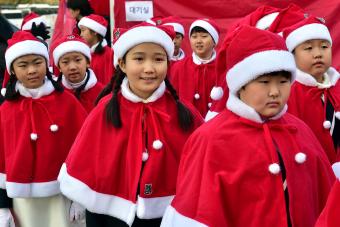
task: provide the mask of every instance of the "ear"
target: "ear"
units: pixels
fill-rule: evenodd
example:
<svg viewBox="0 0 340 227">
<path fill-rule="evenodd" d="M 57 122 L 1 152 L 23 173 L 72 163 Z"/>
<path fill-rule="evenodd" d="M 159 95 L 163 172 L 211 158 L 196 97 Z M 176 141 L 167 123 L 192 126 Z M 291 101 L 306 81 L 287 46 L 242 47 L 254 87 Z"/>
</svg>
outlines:
<svg viewBox="0 0 340 227">
<path fill-rule="evenodd" d="M 118 64 L 121 70 L 125 73 L 126 73 L 126 65 L 123 59 L 119 58 L 121 59 L 118 59 Z"/>
</svg>

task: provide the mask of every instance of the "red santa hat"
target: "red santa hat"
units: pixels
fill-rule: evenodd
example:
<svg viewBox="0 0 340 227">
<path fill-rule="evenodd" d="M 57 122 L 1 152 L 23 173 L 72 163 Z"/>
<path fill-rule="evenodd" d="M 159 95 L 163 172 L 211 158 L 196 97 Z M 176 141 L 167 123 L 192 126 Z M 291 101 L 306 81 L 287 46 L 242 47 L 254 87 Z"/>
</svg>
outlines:
<svg viewBox="0 0 340 227">
<path fill-rule="evenodd" d="M 163 17 L 159 16 L 155 16 L 157 17 L 153 17 L 149 19 L 148 19 L 145 21 L 144 22 L 154 25 L 157 25 L 155 26 L 162 24 Z"/>
<path fill-rule="evenodd" d="M 91 59 L 91 52 L 89 47 L 86 43 L 80 36 L 74 35 L 69 35 L 62 38 L 55 42 L 53 50 L 53 56 L 54 64 L 58 66 L 59 59 L 65 54 L 71 52 L 79 52 L 86 56 L 90 61 Z"/>
<path fill-rule="evenodd" d="M 144 43 L 155 43 L 163 47 L 167 54 L 168 60 L 170 61 L 173 55 L 174 49 L 173 38 L 175 37 L 175 33 L 173 29 L 170 29 L 170 26 L 156 26 L 149 23 L 144 22 L 127 30 L 124 32 L 120 32 L 116 29 L 113 35 L 115 40 L 113 47 L 114 53 L 114 66 L 118 66 L 118 59 L 123 58 L 127 51 L 133 47 L 139 44 Z"/>
<path fill-rule="evenodd" d="M 99 15 L 93 14 L 91 14 L 91 15 L 83 17 L 79 22 L 78 25 L 78 27 L 83 26 L 88 28 L 99 34 L 103 37 L 105 37 L 107 30 L 108 23 L 105 18 Z"/>
<path fill-rule="evenodd" d="M 283 37 L 285 38 L 287 47 L 288 47 L 289 51 L 293 51 L 296 47 L 307 40 L 318 39 L 326 40 L 332 44 L 332 41 L 330 33 L 327 27 L 326 27 L 324 19 L 312 16 L 311 16 L 292 26 L 288 28 L 283 31 Z"/>
<path fill-rule="evenodd" d="M 203 28 L 210 34 L 214 41 L 217 46 L 219 39 L 219 33 L 220 33 L 219 29 L 217 25 L 213 20 L 205 18 L 202 19 L 199 19 L 193 22 L 190 27 L 189 34 L 191 34 L 192 29 L 195 27 L 199 27 Z"/>
<path fill-rule="evenodd" d="M 183 36 L 185 35 L 185 31 L 183 26 L 180 22 L 180 19 L 176 17 L 172 16 L 164 18 L 162 20 L 162 25 L 168 25 L 173 27 L 175 32 L 178 33 L 182 34 Z"/>
<path fill-rule="evenodd" d="M 41 24 L 39 23 L 47 24 L 45 19 L 41 16 L 33 12 L 32 12 L 28 14 L 23 18 L 23 19 L 21 27 L 21 30 L 25 30 L 27 31 L 31 30 L 33 23 L 35 23 L 37 25 Z"/>
<path fill-rule="evenodd" d="M 243 26 L 238 31 L 228 47 L 226 55 L 227 67 L 227 84 L 229 88 L 230 94 L 236 95 L 241 88 L 248 83 L 261 75 L 272 72 L 281 71 L 286 71 L 290 72 L 292 76 L 291 80 L 295 81 L 295 73 L 296 67 L 294 57 L 287 49 L 284 39 L 278 35 L 271 32 L 262 30 L 249 26 Z"/>
</svg>

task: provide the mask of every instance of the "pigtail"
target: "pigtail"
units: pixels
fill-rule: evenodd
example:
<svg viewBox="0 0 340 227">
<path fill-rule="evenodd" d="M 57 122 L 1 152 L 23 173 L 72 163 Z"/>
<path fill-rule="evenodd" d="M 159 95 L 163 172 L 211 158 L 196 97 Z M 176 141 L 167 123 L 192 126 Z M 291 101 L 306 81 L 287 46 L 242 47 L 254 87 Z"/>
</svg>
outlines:
<svg viewBox="0 0 340 227">
<path fill-rule="evenodd" d="M 62 82 L 62 78 L 63 74 L 64 73 L 60 72 L 57 78 L 57 82 L 61 84 Z"/>
<path fill-rule="evenodd" d="M 85 84 L 83 84 L 79 87 L 75 89 L 75 93 L 74 94 L 78 100 L 80 99 L 80 95 L 82 91 L 83 91 L 87 84 L 90 78 L 90 72 L 88 68 L 86 71 L 87 75 L 86 79 L 84 83 Z"/>
<path fill-rule="evenodd" d="M 59 83 L 57 79 L 57 81 L 53 79 L 52 74 L 49 70 L 48 67 L 46 71 L 46 76 L 51 82 L 53 86 L 57 92 L 63 92 L 64 90 L 64 89 L 60 82 Z"/>
<path fill-rule="evenodd" d="M 15 90 L 17 80 L 16 76 L 13 74 L 11 74 L 7 83 L 6 88 L 6 92 L 4 98 L 6 100 L 12 101 L 17 99 L 20 95 L 19 92 Z"/>
<path fill-rule="evenodd" d="M 100 39 L 98 40 L 100 40 L 98 45 L 97 46 L 94 51 L 94 53 L 98 53 L 99 54 L 105 51 L 104 50 L 104 49 L 102 45 L 103 41 L 103 37 L 99 35 L 96 36 Z"/>
<path fill-rule="evenodd" d="M 180 101 L 176 91 L 173 87 L 167 77 L 166 79 L 164 80 L 167 88 L 170 92 L 171 94 L 174 98 L 175 99 L 178 111 L 178 114 L 179 124 L 182 129 L 186 131 L 192 128 L 193 122 L 193 116 L 190 110 L 182 103 Z"/>
<path fill-rule="evenodd" d="M 115 75 L 112 75 L 112 76 L 109 83 L 104 87 L 97 97 L 95 101 L 95 105 L 97 105 L 100 100 L 105 96 L 109 94 L 110 94 L 111 90 L 112 92 L 114 81 L 115 83 L 115 77 L 120 73 L 124 73 L 122 72 L 121 71 L 120 69 L 119 66 L 115 72 Z"/>
</svg>

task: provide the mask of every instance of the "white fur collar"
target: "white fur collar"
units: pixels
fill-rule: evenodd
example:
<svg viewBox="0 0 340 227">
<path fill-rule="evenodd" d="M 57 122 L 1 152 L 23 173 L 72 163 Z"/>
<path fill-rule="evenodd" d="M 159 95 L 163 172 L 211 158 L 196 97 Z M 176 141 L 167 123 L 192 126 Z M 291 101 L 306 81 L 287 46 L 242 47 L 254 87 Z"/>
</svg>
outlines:
<svg viewBox="0 0 340 227">
<path fill-rule="evenodd" d="M 99 44 L 99 42 L 95 44 L 90 48 L 91 52 L 91 53 L 95 53 L 94 52 L 96 48 Z M 106 39 L 104 38 L 102 42 L 102 46 L 103 48 L 108 45 Z"/>
<path fill-rule="evenodd" d="M 174 56 L 170 59 L 173 61 L 178 61 L 184 59 L 185 55 L 184 51 L 183 51 L 180 47 L 179 52 L 177 56 Z"/>
<path fill-rule="evenodd" d="M 298 69 L 296 69 L 296 80 L 300 83 L 304 85 L 309 86 L 323 88 L 327 88 L 335 85 L 339 78 L 340 78 L 340 74 L 332 67 L 330 67 L 325 74 L 325 76 L 329 81 L 328 85 L 326 84 L 321 84 L 316 81 L 314 77 L 309 74 L 302 71 Z"/>
<path fill-rule="evenodd" d="M 21 95 L 25 97 L 34 99 L 38 99 L 42 97 L 50 94 L 55 90 L 51 82 L 51 81 L 46 78 L 45 79 L 43 85 L 38 88 L 32 89 L 27 88 L 23 86 L 23 84 L 19 81 L 17 81 L 15 86 L 15 90 L 19 92 L 20 94 Z"/>
<path fill-rule="evenodd" d="M 227 103 L 227 108 L 232 112 L 239 116 L 258 123 L 264 123 L 264 121 L 256 111 L 251 107 L 243 102 L 233 94 L 229 92 L 229 97 Z M 286 112 L 288 108 L 286 104 L 282 111 L 275 116 L 269 119 L 270 120 L 274 120 L 278 119 L 283 116 Z"/>
<path fill-rule="evenodd" d="M 215 60 L 216 58 L 216 52 L 214 49 L 211 57 L 211 58 L 207 60 L 204 60 L 200 58 L 193 52 L 192 55 L 193 61 L 196 65 L 207 64 Z"/>
<path fill-rule="evenodd" d="M 86 80 L 88 75 L 85 76 L 84 80 L 78 83 L 72 83 L 66 80 L 65 76 L 63 74 L 62 77 L 62 83 L 67 89 L 72 90 L 77 88 L 84 84 Z M 97 82 L 97 79 L 95 74 L 90 68 L 89 70 L 90 74 L 89 75 L 90 77 L 85 87 L 82 92 L 84 92 L 95 86 Z"/>
<path fill-rule="evenodd" d="M 146 99 L 146 100 L 139 97 L 132 92 L 129 87 L 128 80 L 126 77 L 123 80 L 121 87 L 121 90 L 123 97 L 132 102 L 136 103 L 141 102 L 146 103 L 153 102 L 160 98 L 164 93 L 166 89 L 166 86 L 164 80 L 160 85 L 148 99 Z"/>
</svg>

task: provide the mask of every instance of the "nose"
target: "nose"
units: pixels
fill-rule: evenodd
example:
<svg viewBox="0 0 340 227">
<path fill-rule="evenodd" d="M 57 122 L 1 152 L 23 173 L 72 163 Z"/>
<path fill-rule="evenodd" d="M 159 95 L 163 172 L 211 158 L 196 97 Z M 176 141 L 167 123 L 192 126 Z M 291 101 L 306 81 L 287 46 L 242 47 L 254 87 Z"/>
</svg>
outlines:
<svg viewBox="0 0 340 227">
<path fill-rule="evenodd" d="M 150 74 L 154 73 L 155 69 L 154 64 L 151 60 L 148 60 L 144 62 L 144 72 L 148 74 Z"/>
<path fill-rule="evenodd" d="M 319 48 L 315 48 L 313 51 L 313 57 L 316 58 L 321 58 L 322 56 L 321 50 Z"/>
<path fill-rule="evenodd" d="M 280 92 L 279 84 L 274 83 L 270 85 L 269 90 L 269 95 L 270 97 L 274 97 L 274 98 L 279 96 Z"/>
<path fill-rule="evenodd" d="M 31 64 L 29 65 L 28 66 L 28 74 L 33 74 L 37 72 L 37 68 L 33 65 Z"/>
</svg>

